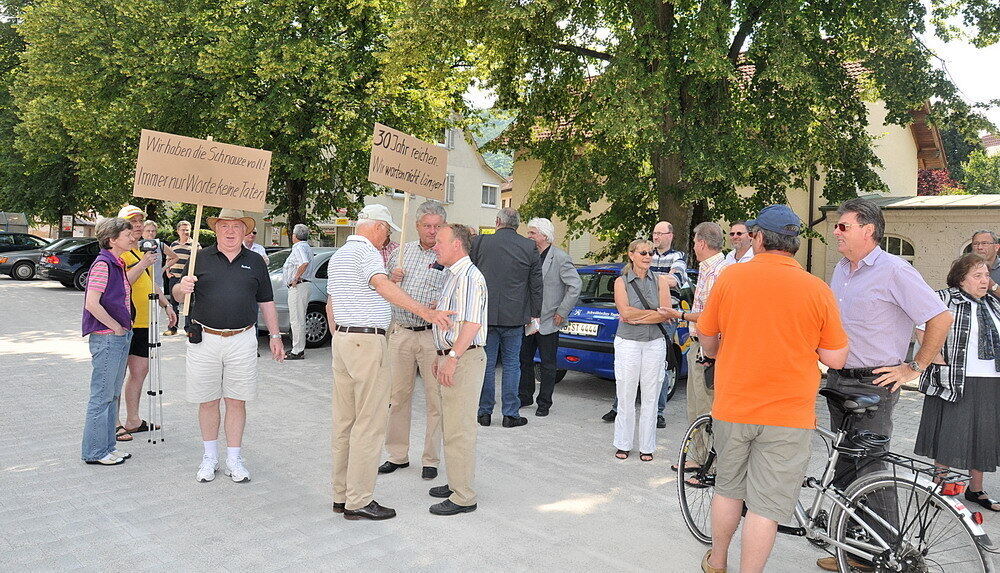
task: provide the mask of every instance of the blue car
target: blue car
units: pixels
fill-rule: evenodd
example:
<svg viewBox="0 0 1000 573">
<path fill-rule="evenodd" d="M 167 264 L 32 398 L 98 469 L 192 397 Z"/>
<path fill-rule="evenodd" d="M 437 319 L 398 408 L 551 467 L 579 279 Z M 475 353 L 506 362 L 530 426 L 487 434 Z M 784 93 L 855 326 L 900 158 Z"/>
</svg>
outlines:
<svg viewBox="0 0 1000 573">
<path fill-rule="evenodd" d="M 581 294 L 577 305 L 571 312 L 560 332 L 557 356 L 557 380 L 561 380 L 567 371 L 577 371 L 614 381 L 614 350 L 613 341 L 617 330 L 619 315 L 614 304 L 613 287 L 614 280 L 622 273 L 623 263 L 588 265 L 577 269 L 582 279 Z M 668 352 L 672 352 L 677 365 L 669 379 L 668 399 L 674 394 L 678 380 L 687 377 L 686 351 L 690 346 L 687 321 L 681 321 Z M 675 307 L 689 309 L 693 287 L 697 272 L 690 270 L 691 286 L 687 286 L 674 296 Z"/>
</svg>

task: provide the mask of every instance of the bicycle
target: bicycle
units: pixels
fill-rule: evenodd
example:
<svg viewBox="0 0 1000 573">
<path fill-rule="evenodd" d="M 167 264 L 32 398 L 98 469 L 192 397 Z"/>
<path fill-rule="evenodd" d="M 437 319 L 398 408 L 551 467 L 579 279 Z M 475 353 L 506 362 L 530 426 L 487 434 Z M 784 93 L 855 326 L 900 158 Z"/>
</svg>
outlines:
<svg viewBox="0 0 1000 573">
<path fill-rule="evenodd" d="M 777 532 L 802 537 L 835 556 L 841 573 L 855 571 L 848 563 L 848 555 L 868 561 L 877 572 L 992 572 L 994 568 L 990 554 L 999 552 L 982 528 L 982 513 L 970 511 L 955 497 L 965 491 L 970 476 L 966 473 L 938 468 L 931 463 L 887 451 L 888 437 L 853 427 L 857 419 L 877 410 L 880 399 L 877 395 L 847 394 L 831 389 L 824 389 L 819 392 L 847 414 L 837 433 L 816 427 L 827 447 L 828 461 L 820 478 L 806 476 L 801 487 L 816 490 L 809 508 L 798 501 L 794 511 L 795 525 L 779 525 Z M 711 544 L 710 509 L 714 488 L 716 456 L 711 415 L 704 415 L 695 420 L 687 430 L 679 453 L 677 491 L 687 529 L 702 543 Z M 845 458 L 855 461 L 855 470 L 850 482 L 842 487 L 833 479 L 837 462 Z M 860 475 L 859 471 L 872 464 L 882 464 L 889 468 Z M 686 464 L 692 461 L 699 465 L 696 471 L 685 473 Z"/>
</svg>

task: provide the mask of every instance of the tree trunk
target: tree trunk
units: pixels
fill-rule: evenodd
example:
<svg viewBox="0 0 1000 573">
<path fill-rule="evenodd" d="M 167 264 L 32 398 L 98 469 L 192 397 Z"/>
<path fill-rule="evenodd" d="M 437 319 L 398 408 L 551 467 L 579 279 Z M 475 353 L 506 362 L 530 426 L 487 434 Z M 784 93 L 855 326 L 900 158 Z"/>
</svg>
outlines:
<svg viewBox="0 0 1000 573">
<path fill-rule="evenodd" d="M 62 173 L 59 181 L 60 195 L 63 199 L 59 210 L 58 233 L 58 238 L 73 237 L 73 228 L 72 224 L 69 231 L 63 230 L 62 221 L 62 217 L 66 215 L 74 217 L 73 223 L 75 224 L 75 216 L 77 209 L 74 198 L 76 195 L 76 175 L 72 164 L 67 161 Z"/>
<path fill-rule="evenodd" d="M 307 188 L 307 182 L 302 179 L 291 179 L 285 185 L 288 204 L 288 214 L 287 216 L 289 237 L 295 224 L 307 224 L 307 200 L 306 196 Z"/>
<path fill-rule="evenodd" d="M 681 183 L 681 158 L 679 154 L 662 154 L 655 150 L 652 154 L 652 162 L 656 184 L 658 211 L 658 221 L 669 221 L 673 226 L 674 233 L 673 242 L 673 248 L 685 251 L 689 251 L 689 240 L 692 214 L 691 206 L 682 201 L 683 187 Z"/>
</svg>

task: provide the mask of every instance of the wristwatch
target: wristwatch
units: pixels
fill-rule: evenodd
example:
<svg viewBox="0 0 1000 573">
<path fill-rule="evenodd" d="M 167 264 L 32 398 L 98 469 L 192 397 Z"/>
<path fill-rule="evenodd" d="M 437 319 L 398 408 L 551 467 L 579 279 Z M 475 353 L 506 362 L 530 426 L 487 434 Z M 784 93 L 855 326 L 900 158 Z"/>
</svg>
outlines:
<svg viewBox="0 0 1000 573">
<path fill-rule="evenodd" d="M 271 339 L 279 339 L 283 336 L 280 334 L 270 334 L 269 337 Z"/>
<path fill-rule="evenodd" d="M 453 358 L 458 359 L 459 357 L 457 353 L 456 353 L 454 349 L 452 349 L 448 351 L 447 356 Z"/>
<path fill-rule="evenodd" d="M 908 365 L 913 371 L 920 373 L 924 373 L 925 369 L 920 367 L 917 361 L 913 361 L 909 362 Z"/>
</svg>

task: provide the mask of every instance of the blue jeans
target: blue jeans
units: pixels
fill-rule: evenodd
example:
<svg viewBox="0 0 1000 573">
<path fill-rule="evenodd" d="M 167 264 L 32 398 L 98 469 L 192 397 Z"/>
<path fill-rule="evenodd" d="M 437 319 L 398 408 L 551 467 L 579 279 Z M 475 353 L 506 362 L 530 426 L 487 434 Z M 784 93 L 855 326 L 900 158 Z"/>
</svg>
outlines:
<svg viewBox="0 0 1000 573">
<path fill-rule="evenodd" d="M 518 396 L 520 379 L 520 349 L 525 327 L 489 326 L 487 331 L 486 354 L 487 360 L 478 414 L 491 414 L 495 404 L 495 373 L 498 357 L 502 362 L 502 412 L 504 416 L 518 416 L 520 401 Z"/>
<path fill-rule="evenodd" d="M 668 393 L 670 385 L 667 376 L 674 376 L 670 370 L 665 370 L 665 375 L 658 399 L 658 416 L 662 416 L 666 406 Z M 676 323 L 671 324 L 664 324 L 668 337 L 667 351 L 671 352 L 672 341 L 676 330 Z M 612 406 L 613 411 L 618 411 L 618 400 L 616 396 Z M 681 360 L 685 359 L 682 355 Z"/>
<path fill-rule="evenodd" d="M 116 424 L 119 399 L 124 379 L 132 332 L 131 329 L 121 336 L 110 334 L 90 334 L 89 343 L 92 359 L 92 372 L 90 396 L 87 408 L 82 445 L 82 460 L 87 461 L 97 461 L 113 451 L 116 445 Z"/>
</svg>

